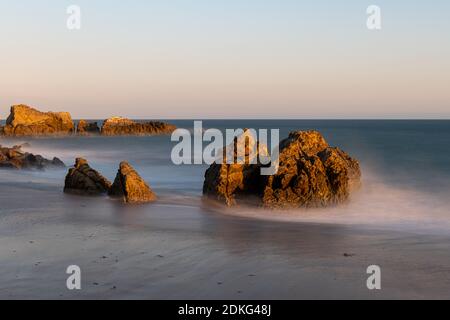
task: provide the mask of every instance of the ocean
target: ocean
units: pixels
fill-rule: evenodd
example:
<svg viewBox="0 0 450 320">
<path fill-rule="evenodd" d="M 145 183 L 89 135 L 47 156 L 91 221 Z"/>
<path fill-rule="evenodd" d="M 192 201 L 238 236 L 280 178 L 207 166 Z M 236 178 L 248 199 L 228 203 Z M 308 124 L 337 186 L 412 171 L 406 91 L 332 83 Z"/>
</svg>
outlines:
<svg viewBox="0 0 450 320">
<path fill-rule="evenodd" d="M 338 146 L 360 161 L 363 174 L 363 189 L 355 195 L 358 208 L 353 208 L 352 203 L 347 206 L 306 212 L 299 210 L 281 216 L 293 219 L 314 219 L 314 214 L 321 222 L 350 223 L 410 224 L 413 228 L 416 222 L 419 229 L 436 221 L 438 229 L 443 223 L 450 226 L 450 211 L 446 208 L 450 187 L 450 121 L 344 120 L 207 120 L 203 122 L 203 129 L 214 128 L 222 130 L 243 128 L 266 129 L 280 129 L 280 139 L 286 138 L 292 130 L 319 130 L 331 146 Z M 124 160 L 129 161 L 160 196 L 168 202 L 172 200 L 176 202 L 180 199 L 196 201 L 201 198 L 204 175 L 208 165 L 174 165 L 170 158 L 172 149 L 177 142 L 171 142 L 170 136 L 148 137 L 72 137 L 62 138 L 14 139 L 0 143 L 6 145 L 20 144 L 28 141 L 31 145 L 27 150 L 50 158 L 54 156 L 59 157 L 69 166 L 73 164 L 76 157 L 85 157 L 91 165 L 113 181 L 119 162 Z M 31 181 L 38 184 L 37 188 L 54 188 L 59 191 L 63 188 L 65 171 L 56 171 L 49 170 L 42 172 L 2 172 L 1 188 L 7 188 L 22 181 Z M 194 120 L 171 121 L 180 128 L 186 128 L 192 132 Z M 254 215 L 263 218 L 280 218 L 280 214 L 276 214 L 255 210 Z M 330 211 L 330 219 L 325 218 Z"/>
</svg>

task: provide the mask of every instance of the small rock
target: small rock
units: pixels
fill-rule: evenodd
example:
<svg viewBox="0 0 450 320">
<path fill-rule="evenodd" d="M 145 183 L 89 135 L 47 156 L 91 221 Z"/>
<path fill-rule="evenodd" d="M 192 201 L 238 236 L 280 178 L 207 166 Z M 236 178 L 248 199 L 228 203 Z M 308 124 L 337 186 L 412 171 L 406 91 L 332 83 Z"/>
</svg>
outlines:
<svg viewBox="0 0 450 320">
<path fill-rule="evenodd" d="M 75 164 L 74 168 L 69 169 L 69 171 L 65 179 L 65 183 L 64 192 L 67 193 L 89 195 L 97 195 L 107 193 L 110 187 L 111 187 L 111 183 L 99 173 L 95 170 L 91 168 L 86 160 L 82 158 L 77 158 Z"/>
<path fill-rule="evenodd" d="M 343 256 L 346 257 L 352 257 L 356 255 L 354 254 L 348 253 L 344 253 Z"/>
<path fill-rule="evenodd" d="M 139 175 L 130 164 L 126 162 L 121 162 L 117 175 L 113 184 L 109 190 L 108 194 L 112 197 L 118 197 L 123 199 L 125 203 L 140 203 L 151 202 L 156 201 L 157 197 L 156 196 L 148 185 Z"/>
<path fill-rule="evenodd" d="M 80 120 L 78 123 L 77 128 L 77 134 L 81 136 L 96 135 L 100 134 L 100 129 L 97 123 L 98 122 L 94 122 L 90 123 L 84 120 Z"/>
</svg>

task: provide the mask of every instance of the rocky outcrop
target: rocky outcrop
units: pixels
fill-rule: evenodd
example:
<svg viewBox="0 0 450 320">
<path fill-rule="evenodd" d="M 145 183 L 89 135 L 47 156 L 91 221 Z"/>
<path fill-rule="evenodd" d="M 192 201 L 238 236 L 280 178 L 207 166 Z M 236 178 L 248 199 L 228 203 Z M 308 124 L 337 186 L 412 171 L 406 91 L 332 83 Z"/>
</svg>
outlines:
<svg viewBox="0 0 450 320">
<path fill-rule="evenodd" d="M 35 136 L 58 135 L 64 135 L 71 134 L 74 130 L 74 125 L 69 113 L 65 112 L 41 112 L 31 107 L 24 105 L 11 106 L 11 111 L 9 116 L 6 121 L 6 125 L 2 129 L 2 134 L 8 136 Z"/>
<path fill-rule="evenodd" d="M 122 198 L 124 202 L 129 203 L 141 203 L 152 202 L 156 200 L 156 196 L 145 181 L 144 181 L 128 162 L 121 162 L 117 175 L 113 184 L 108 193 L 111 197 L 115 197 Z"/>
<path fill-rule="evenodd" d="M 228 205 L 236 204 L 239 198 L 247 198 L 251 196 L 258 200 L 258 204 L 270 208 L 290 208 L 328 206 L 344 202 L 349 198 L 351 191 L 359 185 L 361 174 L 358 162 L 340 149 L 330 147 L 321 134 L 315 131 L 299 131 L 290 133 L 288 138 L 280 142 L 279 168 L 276 174 L 271 176 L 260 176 L 261 164 L 214 164 L 206 171 L 203 191 L 205 195 L 212 196 L 223 201 Z"/>
<path fill-rule="evenodd" d="M 319 132 L 315 131 L 300 132 L 291 132 L 288 138 L 280 143 L 279 171 L 275 175 L 268 177 L 264 187 L 263 204 L 268 207 L 279 207 L 283 208 L 298 207 L 309 207 L 328 206 L 344 202 L 349 198 L 351 190 L 359 184 L 361 174 L 358 162 L 338 148 L 331 148 Z"/>
<path fill-rule="evenodd" d="M 68 193 L 86 195 L 98 195 L 107 193 L 111 186 L 111 183 L 98 172 L 90 167 L 88 163 L 85 159 L 81 158 L 77 158 L 74 167 L 70 169 L 65 179 L 65 183 L 64 192 Z"/>
<path fill-rule="evenodd" d="M 263 179 L 260 175 L 261 164 L 259 162 L 259 155 L 268 157 L 267 146 L 258 144 L 255 138 L 248 130 L 244 130 L 244 134 L 235 139 L 234 143 L 226 148 L 223 152 L 223 160 L 212 164 L 205 174 L 205 181 L 203 187 L 203 194 L 210 197 L 224 202 L 230 206 L 236 204 L 237 200 L 253 200 L 252 197 L 262 192 L 261 187 Z M 238 161 L 238 149 L 244 150 L 244 157 L 240 159 L 240 164 Z M 230 165 L 226 162 L 232 162 Z M 230 159 L 233 161 L 226 161 Z"/>
<path fill-rule="evenodd" d="M 133 121 L 129 119 L 118 117 L 113 117 L 105 120 L 102 126 L 101 134 L 106 136 L 129 135 L 139 136 L 146 135 L 156 135 L 171 134 L 176 128 L 175 126 L 167 123 L 154 121 L 155 122 L 149 122 L 141 123 Z"/>
<path fill-rule="evenodd" d="M 78 123 L 77 128 L 77 134 L 81 136 L 97 135 L 100 134 L 100 129 L 97 123 L 98 122 L 88 122 L 84 120 L 80 120 Z"/>
<path fill-rule="evenodd" d="M 11 148 L 5 147 L 0 146 L 0 168 L 21 169 L 37 169 L 42 170 L 48 168 L 52 168 L 65 167 L 64 163 L 59 159 L 55 157 L 52 160 L 46 159 L 39 155 L 35 155 L 31 153 L 23 152 L 22 150 L 22 146 L 15 146 Z"/>
</svg>

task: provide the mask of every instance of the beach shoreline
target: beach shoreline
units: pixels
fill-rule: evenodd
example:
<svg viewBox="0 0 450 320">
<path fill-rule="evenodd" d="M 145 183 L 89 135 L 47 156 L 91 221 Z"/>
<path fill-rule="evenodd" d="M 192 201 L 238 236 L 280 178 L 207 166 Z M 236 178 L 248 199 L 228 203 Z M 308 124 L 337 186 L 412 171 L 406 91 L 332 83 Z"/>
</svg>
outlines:
<svg viewBox="0 0 450 320">
<path fill-rule="evenodd" d="M 54 210 L 35 212 L 16 212 L 1 218 L 1 241 L 0 258 L 3 270 L 0 279 L 0 298 L 5 299 L 123 299 L 427 299 L 448 299 L 450 282 L 450 254 L 447 249 L 450 237 L 389 231 L 329 224 L 273 222 L 202 213 L 187 207 L 169 207 L 165 205 L 155 205 L 142 217 L 142 209 L 135 208 L 129 212 L 93 212 L 89 204 L 77 208 L 77 216 L 69 213 L 62 215 Z M 66 268 L 70 265 L 79 265 L 82 271 L 82 291 L 69 291 L 66 287 Z M 382 272 L 382 290 L 369 291 L 366 286 L 366 268 L 371 265 L 380 265 Z"/>
</svg>

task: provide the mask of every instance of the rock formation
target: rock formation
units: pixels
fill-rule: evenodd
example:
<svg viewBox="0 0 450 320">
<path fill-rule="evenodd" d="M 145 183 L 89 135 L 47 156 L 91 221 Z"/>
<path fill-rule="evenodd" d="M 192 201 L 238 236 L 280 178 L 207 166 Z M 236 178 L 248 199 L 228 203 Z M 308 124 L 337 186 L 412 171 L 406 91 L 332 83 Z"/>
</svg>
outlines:
<svg viewBox="0 0 450 320">
<path fill-rule="evenodd" d="M 6 125 L 2 128 L 2 134 L 8 136 L 34 136 L 57 135 L 63 135 L 72 134 L 74 127 L 70 114 L 65 112 L 48 112 L 44 113 L 25 105 L 17 105 L 11 107 L 11 111 L 9 116 L 6 121 Z"/>
<path fill-rule="evenodd" d="M 242 200 L 261 193 L 262 178 L 260 174 L 261 165 L 258 160 L 260 155 L 268 157 L 267 146 L 258 144 L 255 138 L 248 130 L 244 130 L 244 134 L 235 139 L 234 143 L 226 148 L 223 152 L 223 160 L 212 164 L 205 174 L 205 180 L 203 188 L 203 194 L 224 202 L 230 206 L 236 204 L 237 197 Z M 238 149 L 244 150 L 244 158 L 240 158 L 240 163 L 238 163 Z M 226 159 L 231 159 L 233 163 L 228 164 Z"/>
<path fill-rule="evenodd" d="M 127 135 L 133 135 L 137 136 L 148 135 L 157 135 L 170 134 L 177 128 L 173 125 L 156 121 L 152 122 L 140 123 L 124 118 L 118 117 L 114 117 L 108 119 L 104 121 L 101 131 L 101 134 L 106 136 Z"/>
<path fill-rule="evenodd" d="M 77 134 L 82 136 L 95 135 L 100 134 L 100 129 L 97 123 L 98 122 L 92 122 L 90 123 L 84 120 L 80 120 L 78 123 L 77 128 Z"/>
<path fill-rule="evenodd" d="M 280 143 L 279 170 L 275 175 L 268 177 L 264 187 L 263 202 L 265 206 L 286 208 L 295 207 L 309 207 L 326 206 L 345 202 L 348 198 L 353 187 L 358 185 L 361 175 L 358 162 L 338 148 L 331 148 L 319 132 L 313 131 L 303 132 L 299 131 L 290 133 L 288 138 Z"/>
<path fill-rule="evenodd" d="M 139 203 L 152 202 L 156 200 L 156 196 L 145 181 L 140 177 L 138 173 L 134 170 L 132 166 L 126 162 L 121 162 L 117 175 L 113 184 L 108 193 L 111 197 L 118 197 L 123 199 L 127 203 Z"/>
<path fill-rule="evenodd" d="M 270 176 L 260 176 L 261 164 L 214 164 L 206 171 L 203 191 L 205 195 L 212 196 L 223 201 L 228 205 L 236 204 L 236 199 L 254 196 L 260 205 L 270 208 L 292 208 L 326 206 L 344 202 L 348 199 L 351 191 L 359 185 L 361 174 L 358 162 L 338 148 L 331 148 L 320 133 L 315 131 L 299 131 L 290 133 L 288 138 L 280 142 L 279 168 L 277 174 Z"/>
<path fill-rule="evenodd" d="M 65 167 L 64 163 L 59 159 L 55 157 L 51 160 L 46 159 L 39 155 L 36 155 L 22 151 L 22 146 L 15 146 L 11 148 L 4 147 L 0 146 L 0 168 L 21 169 L 37 169 L 42 170 L 46 168 L 53 167 Z"/>
<path fill-rule="evenodd" d="M 86 160 L 82 158 L 77 158 L 74 167 L 70 169 L 65 179 L 65 183 L 64 192 L 68 193 L 86 195 L 96 195 L 105 194 L 111 188 L 111 183 L 99 173 L 95 170 L 91 168 Z"/>
</svg>

